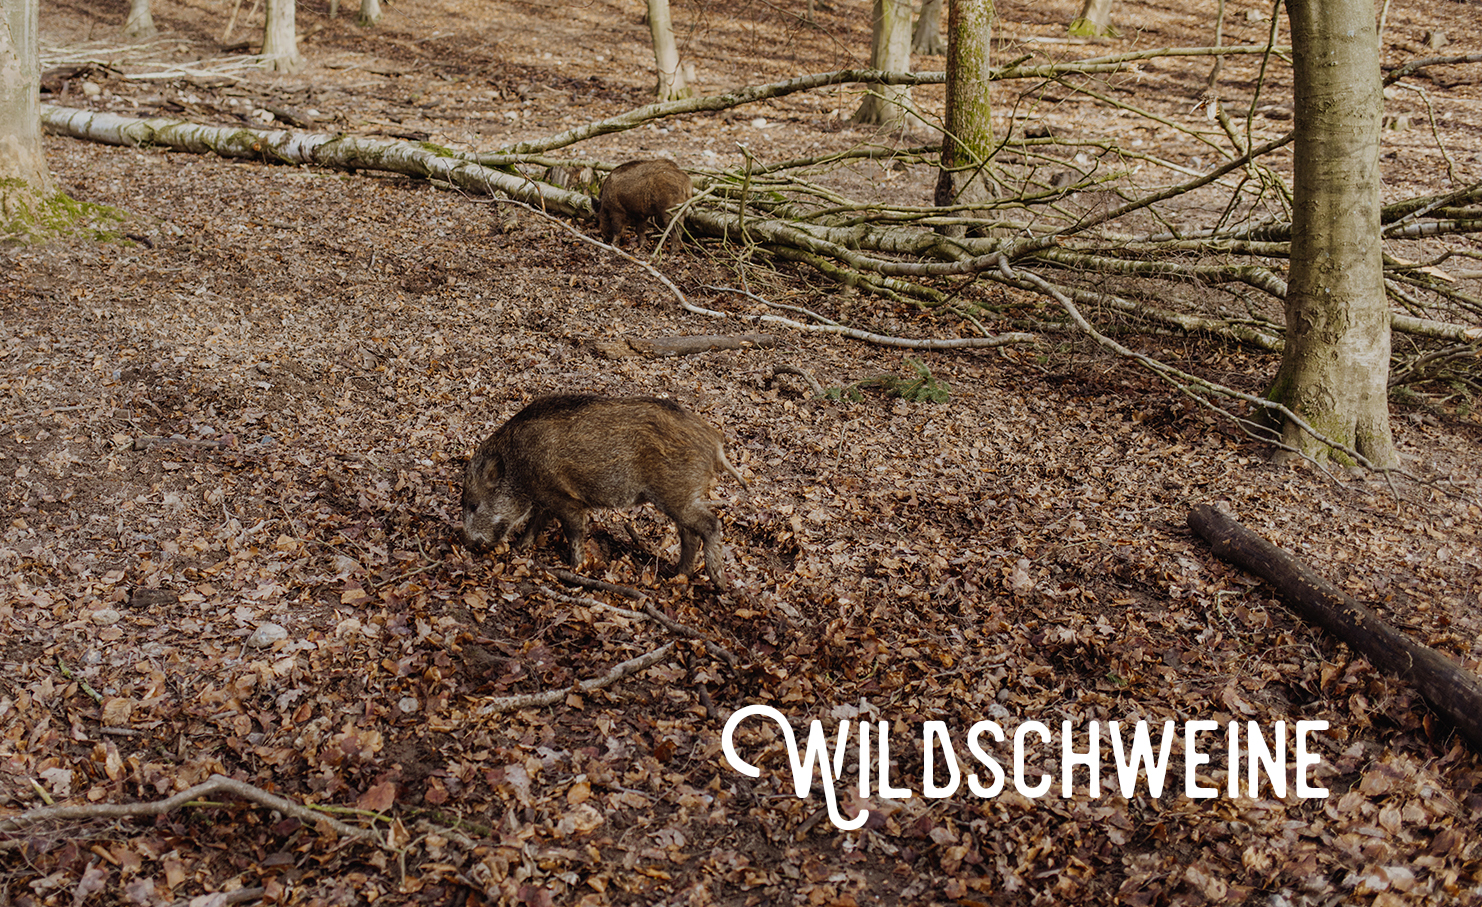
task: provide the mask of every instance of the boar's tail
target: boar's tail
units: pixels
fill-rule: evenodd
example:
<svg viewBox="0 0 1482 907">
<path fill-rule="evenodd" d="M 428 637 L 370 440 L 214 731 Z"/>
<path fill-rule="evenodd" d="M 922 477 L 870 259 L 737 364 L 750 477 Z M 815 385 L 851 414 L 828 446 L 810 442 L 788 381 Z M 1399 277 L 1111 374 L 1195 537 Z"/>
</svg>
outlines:
<svg viewBox="0 0 1482 907">
<path fill-rule="evenodd" d="M 726 471 L 738 481 L 743 488 L 749 489 L 749 485 L 742 476 L 727 459 L 722 444 L 717 443 L 716 449 L 716 453 L 719 464 L 724 467 Z"/>
</svg>

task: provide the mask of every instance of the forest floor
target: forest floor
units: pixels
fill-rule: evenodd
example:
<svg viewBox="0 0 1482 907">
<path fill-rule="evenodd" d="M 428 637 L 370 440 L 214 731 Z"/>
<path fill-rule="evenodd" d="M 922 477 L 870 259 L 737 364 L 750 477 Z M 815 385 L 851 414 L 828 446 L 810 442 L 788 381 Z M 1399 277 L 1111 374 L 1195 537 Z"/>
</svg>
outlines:
<svg viewBox="0 0 1482 907">
<path fill-rule="evenodd" d="M 1267 587 L 1220 561 L 1185 526 L 1191 505 L 1217 502 L 1415 637 L 1477 670 L 1482 658 L 1478 421 L 1465 389 L 1427 388 L 1391 403 L 1396 443 L 1412 480 L 1270 463 L 1267 450 L 1136 367 L 1065 331 L 1001 349 L 913 353 L 951 393 L 947 402 L 909 402 L 867 386 L 861 399 L 820 400 L 778 367 L 804 368 L 831 389 L 914 371 L 902 351 L 778 328 L 778 345 L 672 358 L 606 358 L 602 340 L 732 332 L 735 325 L 686 312 L 650 274 L 530 210 L 403 177 L 286 167 L 48 137 L 51 171 L 73 197 L 125 211 L 120 237 L 0 247 L 0 818 L 37 807 L 154 801 L 221 773 L 381 834 L 384 847 L 223 794 L 152 818 L 58 821 L 0 835 L 0 904 L 1155 904 L 1384 905 L 1482 902 L 1482 760 L 1411 691 L 1293 616 Z M 289 109 L 314 127 L 487 151 L 638 107 L 650 99 L 653 60 L 638 4 L 398 0 L 372 30 L 311 1 L 297 13 L 307 68 L 294 76 L 252 71 L 222 41 L 229 4 L 155 0 L 159 39 L 139 46 L 117 39 L 127 3 L 47 0 L 41 27 L 49 63 L 101 62 L 51 86 L 50 103 L 241 126 Z M 640 604 L 610 591 L 566 588 L 548 571 L 560 547 L 551 534 L 529 551 L 470 552 L 457 537 L 460 470 L 474 445 L 536 395 L 564 391 L 672 396 L 721 429 L 749 489 L 718 483 L 734 591 L 667 575 L 678 546 L 672 526 L 651 509 L 597 515 L 584 572 L 646 593 L 649 603 L 738 656 L 736 666 L 630 610 Z M 663 153 L 696 170 L 839 150 L 867 143 L 930 144 L 931 134 L 880 136 L 846 122 L 861 93 L 852 86 L 663 122 L 581 143 L 573 154 L 610 163 Z M 817 2 L 815 23 L 769 3 L 675 4 L 676 29 L 705 93 L 865 63 L 866 7 Z M 656 265 L 697 303 L 741 315 L 763 311 L 712 287 L 730 285 L 876 331 L 916 337 L 967 334 L 971 325 L 857 292 L 720 241 L 688 241 Z M 994 95 L 997 108 L 1063 136 L 1138 141 L 1195 172 L 1210 159 L 1197 140 L 1208 60 L 1154 60 L 1101 86 L 1171 125 L 1078 97 Z M 1482 177 L 1482 93 L 1475 68 L 1433 67 L 1391 93 L 1385 193 L 1443 191 Z M 870 809 L 864 830 L 837 831 L 819 787 L 798 799 L 779 728 L 754 717 L 735 736 L 757 779 L 728 765 L 721 742 L 726 716 L 753 703 L 780 708 L 796 730 L 866 720 L 887 731 L 891 778 L 914 796 L 857 798 L 852 749 L 838 790 L 843 810 Z M 1047 60 L 1213 42 L 1214 2 L 1115 5 L 1121 37 L 1088 45 L 1062 39 L 1080 3 L 1002 4 L 996 55 Z M 1181 736 L 1162 796 L 1116 785 L 1106 722 L 1196 722 L 1218 723 L 1198 740 L 1211 799 L 1187 797 Z M 1257 395 L 1274 376 L 1276 357 L 1209 337 L 1171 334 L 1096 312 L 1132 348 Z M 944 721 L 964 770 L 989 776 L 966 746 L 970 727 L 987 719 L 1011 736 L 987 747 L 1011 777 L 996 796 L 923 797 L 923 728 Z M 1385 63 L 1476 49 L 1472 6 L 1445 0 L 1397 0 L 1387 8 Z M 1286 791 L 1228 796 L 1228 723 L 1287 730 Z M 1252 131 L 1265 138 L 1290 128 L 1290 69 L 1230 59 L 1221 84 L 1242 105 L 1265 78 Z M 841 191 L 929 202 L 933 172 L 860 160 L 827 175 Z M 658 661 L 597 690 L 568 692 L 546 706 L 496 712 L 499 697 L 562 690 L 676 640 Z M 1040 322 L 1040 298 L 974 284 L 995 332 Z M 1100 722 L 1102 771 L 1096 797 L 1082 767 L 1061 796 L 1061 722 L 1081 753 Z M 1271 4 L 1230 0 L 1225 43 L 1264 41 Z M 1053 779 L 1045 796 L 1021 794 L 1012 775 L 1013 733 L 1041 721 L 1054 742 L 1029 738 L 1026 780 Z M 1296 791 L 1295 722 L 1327 722 L 1306 738 L 1325 799 Z M 941 88 L 917 88 L 916 102 L 939 113 Z M 252 34 L 246 8 L 227 45 Z"/>
</svg>

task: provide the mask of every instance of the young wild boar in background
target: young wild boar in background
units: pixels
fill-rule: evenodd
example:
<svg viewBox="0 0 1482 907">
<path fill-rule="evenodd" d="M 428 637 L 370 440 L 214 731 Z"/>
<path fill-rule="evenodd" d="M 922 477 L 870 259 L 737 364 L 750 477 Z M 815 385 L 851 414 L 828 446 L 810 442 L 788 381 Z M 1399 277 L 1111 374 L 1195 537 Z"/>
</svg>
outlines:
<svg viewBox="0 0 1482 907">
<path fill-rule="evenodd" d="M 605 242 L 612 243 L 621 239 L 625 228 L 631 225 L 641 241 L 647 223 L 653 221 L 662 233 L 673 218 L 672 210 L 692 197 L 692 180 L 670 160 L 631 161 L 615 168 L 603 183 L 597 209 L 600 232 Z M 671 246 L 678 241 L 678 224 L 671 234 Z"/>
<path fill-rule="evenodd" d="M 529 545 L 554 516 L 561 521 L 569 546 L 569 561 L 576 569 L 581 566 L 587 511 L 594 508 L 622 508 L 649 501 L 675 521 L 682 542 L 677 572 L 691 574 L 699 545 L 703 539 L 706 572 L 717 587 L 726 588 L 720 520 L 707 508 L 708 487 L 722 468 L 745 486 L 745 482 L 726 458 L 721 433 L 673 401 L 654 398 L 611 398 L 589 395 L 560 395 L 538 398 L 506 422 L 476 449 L 466 468 L 462 496 L 463 532 L 471 545 L 490 546 L 524 524 L 517 546 Z"/>
</svg>

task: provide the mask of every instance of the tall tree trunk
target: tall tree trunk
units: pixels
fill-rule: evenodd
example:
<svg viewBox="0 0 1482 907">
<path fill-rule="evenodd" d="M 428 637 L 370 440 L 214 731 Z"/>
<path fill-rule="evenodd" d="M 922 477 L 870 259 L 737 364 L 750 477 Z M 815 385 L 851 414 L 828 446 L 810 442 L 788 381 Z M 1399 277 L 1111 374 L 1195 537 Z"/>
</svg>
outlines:
<svg viewBox="0 0 1482 907">
<path fill-rule="evenodd" d="M 673 31 L 668 0 L 647 0 L 649 21 L 658 75 L 656 90 L 656 99 L 661 102 L 689 97 L 693 94 L 680 63 L 676 40 Z"/>
<path fill-rule="evenodd" d="M 946 100 L 946 133 L 943 138 L 941 165 L 935 192 L 935 204 L 941 207 L 979 202 L 994 197 L 993 186 L 988 177 L 987 163 L 994 146 L 989 85 L 991 37 L 995 12 L 992 0 L 951 0 L 949 7 Z M 948 227 L 943 230 L 949 235 L 964 235 L 965 229 Z"/>
<path fill-rule="evenodd" d="M 149 39 L 155 37 L 158 32 L 152 17 L 150 6 L 150 0 L 131 0 L 130 10 L 122 32 L 126 38 L 141 40 Z"/>
<path fill-rule="evenodd" d="M 1112 0 L 1085 0 L 1080 14 L 1072 22 L 1068 29 L 1069 35 L 1081 37 L 1113 37 L 1117 33 L 1110 26 L 1110 15 Z"/>
<path fill-rule="evenodd" d="M 1268 397 L 1284 404 L 1324 436 L 1349 446 L 1379 467 L 1397 464 L 1387 408 L 1387 382 L 1390 354 L 1389 314 L 1383 281 L 1378 166 L 1382 95 L 1378 34 L 1373 0 L 1286 0 L 1292 31 L 1294 71 L 1294 200 L 1289 287 L 1285 305 L 1287 332 L 1281 365 Z M 1289 446 L 1320 460 L 1333 454 L 1291 423 L 1282 426 L 1282 440 Z"/>
<path fill-rule="evenodd" d="M 873 16 L 871 68 L 878 71 L 910 72 L 911 8 L 910 0 L 874 0 Z M 852 117 L 850 122 L 895 128 L 905 123 L 911 102 L 909 86 L 875 86 Z"/>
<path fill-rule="evenodd" d="M 911 53 L 922 55 L 944 55 L 947 51 L 947 46 L 941 34 L 940 23 L 942 12 L 943 0 L 923 0 L 920 13 L 912 37 Z"/>
<path fill-rule="evenodd" d="M 382 17 L 382 12 L 380 0 L 362 0 L 359 13 L 358 24 L 362 26 L 369 27 L 378 24 Z"/>
<path fill-rule="evenodd" d="M 295 16 L 296 5 L 295 0 L 266 0 L 265 11 L 266 17 L 262 50 L 265 67 L 279 72 L 296 73 L 304 67 L 304 60 L 297 47 Z"/>
<path fill-rule="evenodd" d="M 39 87 L 38 0 L 4 0 L 0 5 L 0 237 L 34 232 L 33 224 L 43 202 L 55 193 L 44 159 L 41 142 Z"/>
</svg>

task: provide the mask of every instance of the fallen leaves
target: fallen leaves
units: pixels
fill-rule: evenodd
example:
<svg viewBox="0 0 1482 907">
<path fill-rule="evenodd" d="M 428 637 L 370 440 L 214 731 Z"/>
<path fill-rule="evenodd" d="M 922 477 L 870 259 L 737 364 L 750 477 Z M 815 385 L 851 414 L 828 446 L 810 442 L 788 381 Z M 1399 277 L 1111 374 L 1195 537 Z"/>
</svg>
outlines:
<svg viewBox="0 0 1482 907">
<path fill-rule="evenodd" d="M 870 391 L 857 402 L 821 403 L 775 375 L 778 365 L 804 364 L 831 388 L 913 370 L 901 357 L 820 338 L 661 360 L 592 357 L 594 338 L 697 335 L 717 328 L 678 313 L 642 280 L 519 213 L 490 211 L 422 185 L 52 143 L 53 168 L 82 193 L 140 212 L 154 244 L 9 252 L 0 280 L 0 628 L 0 808 L 9 813 L 46 803 L 131 803 L 174 795 L 221 772 L 386 836 L 398 856 L 342 841 L 327 825 L 213 800 L 157 821 L 54 828 L 0 840 L 24 857 L 4 869 L 17 901 L 167 903 L 260 888 L 273 903 L 393 902 L 616 903 L 1208 903 L 1465 903 L 1478 888 L 1479 761 L 1362 662 L 1296 624 L 1262 587 L 1214 560 L 1180 529 L 1190 499 L 1229 499 L 1274 541 L 1291 546 L 1433 644 L 1475 659 L 1479 511 L 1467 502 L 1409 496 L 1397 508 L 1382 487 L 1265 467 L 1258 451 L 1203 427 L 1166 392 L 1076 347 L 930 355 L 923 363 L 953 391 L 946 404 L 911 403 Z M 752 739 L 763 776 L 752 783 L 725 768 L 701 692 L 723 713 L 754 701 L 774 704 L 796 719 L 1002 721 L 1325 720 L 1328 800 L 1075 797 L 863 801 L 871 823 L 854 836 L 833 833 L 817 802 L 793 797 L 775 736 Z M 617 610 L 560 599 L 529 552 L 467 553 L 454 538 L 460 464 L 474 442 L 536 392 L 575 390 L 672 394 L 721 427 L 754 487 L 721 507 L 742 598 L 659 575 L 678 543 L 653 510 L 600 518 L 587 563 L 607 581 L 642 589 L 665 616 L 739 655 L 735 670 L 705 646 Z M 1406 451 L 1463 488 L 1475 484 L 1473 443 L 1463 426 L 1400 422 Z M 1145 337 L 1164 357 L 1258 383 L 1270 363 L 1184 339 Z M 688 291 L 717 281 L 714 263 L 692 254 L 664 262 Z M 786 287 L 821 312 L 867 304 L 795 283 Z M 922 753 L 900 747 L 892 777 L 920 778 Z M 901 324 L 922 313 L 868 298 Z M 1054 753 L 1039 753 L 1030 771 L 1059 774 Z M 1211 763 L 1205 781 L 1220 785 L 1229 766 Z"/>
</svg>

